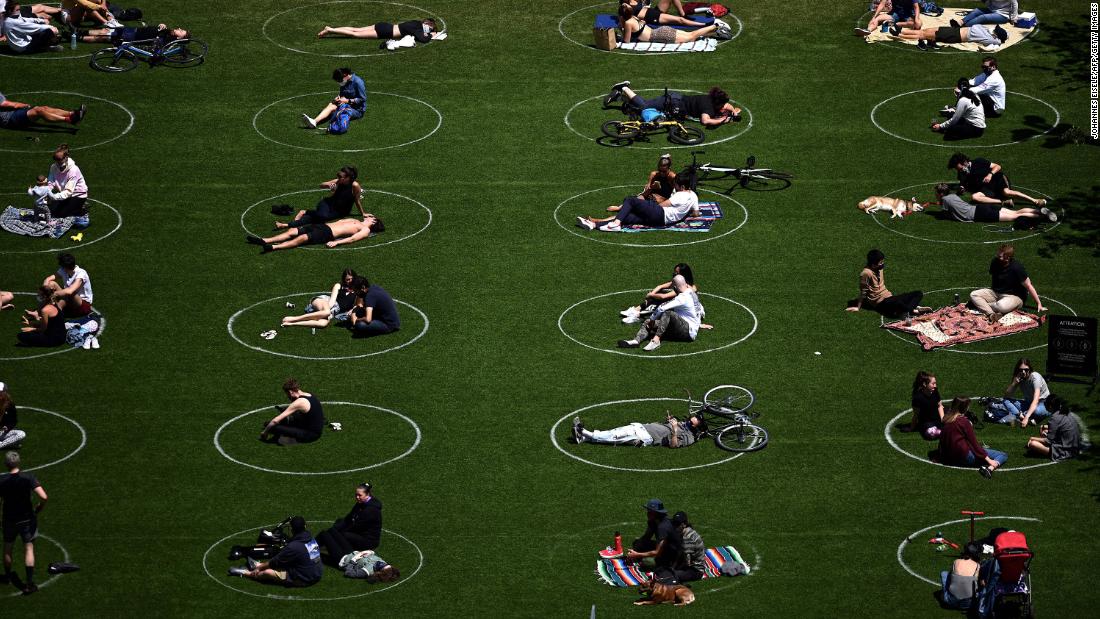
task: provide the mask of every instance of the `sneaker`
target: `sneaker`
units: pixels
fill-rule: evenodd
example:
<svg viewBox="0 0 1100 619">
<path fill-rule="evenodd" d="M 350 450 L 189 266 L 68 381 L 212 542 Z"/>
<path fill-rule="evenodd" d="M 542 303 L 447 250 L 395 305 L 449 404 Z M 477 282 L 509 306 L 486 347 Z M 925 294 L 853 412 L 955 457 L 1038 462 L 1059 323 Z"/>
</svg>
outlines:
<svg viewBox="0 0 1100 619">
<path fill-rule="evenodd" d="M 0 584 L 9 584 L 10 582 L 10 578 L 8 574 L 0 574 Z"/>
<path fill-rule="evenodd" d="M 1058 217 L 1056 213 L 1055 213 L 1050 209 L 1044 206 L 1040 209 L 1040 213 L 1047 217 L 1049 221 L 1053 223 L 1058 221 Z"/>
<path fill-rule="evenodd" d="M 266 340 L 272 340 L 277 336 L 277 332 L 274 330 L 269 330 L 261 333 L 260 337 Z"/>
<path fill-rule="evenodd" d="M 640 343 L 636 340 L 619 340 L 616 345 L 620 348 L 635 348 L 639 347 Z"/>
<path fill-rule="evenodd" d="M 640 315 L 629 315 L 631 316 L 626 316 L 622 318 L 622 324 L 635 324 L 640 322 Z"/>
<path fill-rule="evenodd" d="M 723 20 L 719 19 L 714 19 L 713 24 L 720 30 L 726 30 L 728 31 L 732 29 L 729 24 Z"/>
<path fill-rule="evenodd" d="M 313 118 L 306 114 L 302 114 L 302 124 L 303 128 L 310 128 L 317 129 L 317 124 Z"/>
<path fill-rule="evenodd" d="M 228 575 L 231 576 L 244 577 L 250 570 L 245 567 L 241 566 L 235 566 L 228 569 Z"/>
<path fill-rule="evenodd" d="M 262 246 L 261 253 L 264 254 L 274 251 L 273 245 L 272 245 L 268 243 L 262 243 Z"/>
<path fill-rule="evenodd" d="M 91 348 L 96 350 L 100 349 L 100 344 L 97 337 L 95 336 L 90 337 L 91 343 Z"/>
<path fill-rule="evenodd" d="M 858 28 L 854 28 L 853 33 L 855 36 L 866 37 L 871 35 L 872 33 L 870 30 L 863 28 L 856 27 Z"/>
<path fill-rule="evenodd" d="M 889 29 L 890 34 L 891 34 L 896 37 L 900 36 L 901 29 L 900 27 L 896 25 L 892 25 Z"/>
<path fill-rule="evenodd" d="M 86 114 L 86 105 L 82 103 L 77 109 L 72 111 L 71 124 L 79 124 Z"/>
<path fill-rule="evenodd" d="M 579 417 L 574 417 L 572 426 L 572 430 L 574 441 L 579 444 L 584 442 L 585 440 L 583 433 L 583 425 Z"/>
<path fill-rule="evenodd" d="M 987 466 L 983 466 L 979 468 L 979 472 L 981 476 L 987 479 L 991 479 L 993 472 L 994 471 Z"/>
<path fill-rule="evenodd" d="M 92 336 L 87 336 L 89 337 L 85 337 L 81 345 L 81 347 L 85 350 L 89 350 L 91 347 Z"/>
<path fill-rule="evenodd" d="M 650 340 L 643 349 L 643 350 L 647 351 L 651 351 L 655 350 L 661 346 L 661 342 L 658 340 Z"/>
<path fill-rule="evenodd" d="M 956 19 L 951 19 L 949 22 L 950 26 L 956 28 L 961 28 L 962 26 L 960 22 Z"/>
<path fill-rule="evenodd" d="M 721 41 L 727 41 L 733 39 L 732 31 L 727 28 L 718 28 L 714 34 L 714 38 Z"/>
<path fill-rule="evenodd" d="M 290 446 L 297 445 L 298 441 L 292 437 L 284 436 L 280 436 L 277 441 L 278 445 L 283 446 Z"/>
<path fill-rule="evenodd" d="M 255 570 L 260 563 L 261 562 L 251 556 L 246 558 L 248 568 L 250 571 Z"/>
<path fill-rule="evenodd" d="M 923 40 L 918 40 L 917 44 L 917 48 L 920 50 L 926 50 L 927 48 L 927 42 Z"/>
<path fill-rule="evenodd" d="M 929 41 L 926 45 L 926 50 L 939 50 L 940 46 L 934 41 Z"/>
<path fill-rule="evenodd" d="M 616 92 L 620 92 L 624 88 L 630 86 L 631 82 L 629 80 L 625 80 L 615 84 L 611 87 L 611 91 Z"/>
<path fill-rule="evenodd" d="M 596 224 L 592 221 L 582 216 L 578 216 L 576 222 L 576 226 L 589 230 L 593 230 L 596 228 Z"/>
<path fill-rule="evenodd" d="M 636 306 L 633 306 L 621 311 L 620 312 L 620 316 L 624 317 L 631 316 L 636 316 L 640 315 L 640 307 Z"/>
<path fill-rule="evenodd" d="M 120 23 L 116 19 L 112 18 L 103 25 L 107 28 L 112 29 L 119 29 L 125 27 Z"/>
<path fill-rule="evenodd" d="M 251 244 L 260 245 L 264 245 L 264 241 L 260 238 L 253 235 L 246 235 L 246 242 Z"/>
<path fill-rule="evenodd" d="M 48 51 L 58 53 L 56 52 L 61 52 L 64 50 L 63 46 L 59 45 L 52 45 L 48 47 Z"/>
<path fill-rule="evenodd" d="M 38 586 L 33 582 L 25 585 L 22 589 L 22 595 L 30 595 L 38 591 Z"/>
<path fill-rule="evenodd" d="M 601 230 L 608 231 L 621 231 L 621 224 L 619 220 L 615 219 L 610 221 L 601 228 Z"/>
<path fill-rule="evenodd" d="M 60 21 L 64 24 L 69 24 L 70 20 L 70 16 L 68 10 L 62 9 L 60 13 Z"/>
<path fill-rule="evenodd" d="M 1047 200 L 1042 198 L 1038 199 L 1035 204 L 1040 207 L 1045 207 L 1047 204 Z"/>
</svg>

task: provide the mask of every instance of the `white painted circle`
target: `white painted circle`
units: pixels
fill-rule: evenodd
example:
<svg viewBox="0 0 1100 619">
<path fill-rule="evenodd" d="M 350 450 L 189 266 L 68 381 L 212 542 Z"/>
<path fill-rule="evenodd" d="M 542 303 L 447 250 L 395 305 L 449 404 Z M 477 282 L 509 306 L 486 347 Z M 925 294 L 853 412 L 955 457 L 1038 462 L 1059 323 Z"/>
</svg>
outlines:
<svg viewBox="0 0 1100 619">
<path fill-rule="evenodd" d="M 670 142 L 661 146 L 639 146 L 633 144 L 623 147 L 650 150 L 661 150 L 691 148 L 700 148 L 717 144 L 735 139 L 744 134 L 752 128 L 753 122 L 753 116 L 751 110 L 746 106 L 731 99 L 730 103 L 741 107 L 743 117 L 747 115 L 747 120 L 739 132 L 721 139 L 712 141 L 704 140 L 702 144 L 690 145 L 677 145 Z M 563 118 L 564 123 L 570 131 L 586 140 L 596 142 L 598 138 L 592 138 L 578 131 L 570 122 L 570 115 L 579 107 L 588 102 L 601 99 L 606 96 L 606 93 L 594 97 L 590 97 L 577 102 L 568 110 Z M 649 88 L 645 89 L 634 89 L 635 93 L 650 92 L 664 92 L 664 88 Z M 696 90 L 680 90 L 676 92 L 688 94 L 704 94 Z M 707 128 L 702 130 L 706 132 Z"/>
<path fill-rule="evenodd" d="M 905 548 L 913 538 L 929 531 L 950 525 L 970 522 L 970 518 L 961 518 L 932 525 L 909 534 L 898 546 L 896 556 L 898 562 L 904 570 L 913 576 L 925 582 L 938 587 L 942 584 L 937 580 L 929 579 L 917 573 L 904 561 L 903 552 Z M 979 517 L 975 517 L 973 521 L 1000 520 L 1009 520 L 1035 522 L 1043 522 L 1039 519 L 1027 517 L 1013 516 L 983 516 Z"/>
<path fill-rule="evenodd" d="M 1061 117 L 1060 112 L 1053 105 L 1039 98 L 1013 91 L 1006 91 L 1010 95 L 1031 99 L 1044 105 L 1054 112 L 1056 117 L 1052 125 L 1044 131 L 1035 135 L 1019 140 L 991 145 L 974 144 L 968 141 L 954 141 L 946 143 L 915 140 L 894 133 L 882 126 L 875 117 L 878 109 L 891 101 L 908 95 L 926 92 L 943 90 L 953 93 L 953 88 L 928 88 L 909 91 L 892 96 L 876 104 L 871 110 L 870 118 L 875 127 L 888 135 L 912 143 L 954 149 L 994 148 L 1023 143 L 1047 134 L 1060 124 Z"/>
<path fill-rule="evenodd" d="M 1018 353 L 1045 348 L 1047 344 L 1042 344 L 1026 348 L 1001 351 L 971 351 L 955 348 L 966 344 L 960 344 L 944 347 L 939 347 L 932 350 L 964 354 L 988 355 Z M 906 343 L 917 346 L 922 346 L 915 336 L 910 337 L 892 329 L 883 329 L 891 335 Z M 929 291 L 923 294 L 932 294 L 940 292 L 948 292 L 958 290 L 977 290 L 983 287 L 955 287 Z M 1063 307 L 1074 315 L 1078 315 L 1076 311 L 1064 303 L 1052 298 L 1040 295 L 1040 297 L 1046 301 L 1055 303 Z M 885 325 L 885 317 L 880 316 L 880 325 Z M 988 338 L 982 342 L 998 338 Z M 1017 333 L 1010 333 L 1005 336 L 1015 335 Z"/>
<path fill-rule="evenodd" d="M 954 48 L 941 47 L 937 50 L 921 50 L 914 45 L 904 44 L 894 41 L 886 41 L 884 47 L 888 48 L 925 54 L 931 53 L 940 54 L 973 54 L 971 53 L 985 54 L 990 53 L 981 51 L 975 52 Z M 865 28 L 868 24 L 870 20 L 868 16 L 871 11 L 866 11 L 855 21 L 856 27 Z M 1030 40 L 1031 36 L 1039 32 L 1041 28 L 1037 25 L 1028 35 L 1022 38 L 1017 44 L 1021 44 Z"/>
<path fill-rule="evenodd" d="M 216 432 L 213 439 L 215 447 L 222 456 L 237 464 L 254 469 L 271 473 L 290 475 L 328 475 L 349 473 L 377 468 L 404 458 L 417 449 L 421 441 L 422 435 L 419 426 L 409 417 L 393 410 L 373 405 L 339 401 L 321 401 L 322 405 L 339 406 L 348 406 L 366 408 L 384 412 L 402 419 L 412 427 L 416 436 L 412 445 L 405 451 L 397 456 L 385 461 L 351 469 L 313 472 L 287 471 L 267 468 L 251 464 L 237 459 L 228 454 L 220 444 L 220 436 L 223 430 L 235 422 L 247 416 L 263 411 L 271 409 L 270 405 L 258 408 L 241 414 L 223 423 Z"/>
<path fill-rule="evenodd" d="M 42 533 L 38 533 L 34 541 L 43 540 L 49 542 L 62 551 L 62 561 L 66 563 L 72 562 L 67 549 L 54 539 Z M 54 574 L 38 585 L 38 589 L 43 589 L 58 579 L 63 574 Z M 4 597 L 10 598 L 20 596 L 22 592 L 13 592 Z"/>
<path fill-rule="evenodd" d="M 378 588 L 372 588 L 363 593 L 353 595 L 332 597 L 307 597 L 287 595 L 278 595 L 273 593 L 263 594 L 244 590 L 233 586 L 225 580 L 231 577 L 224 575 L 220 578 L 215 577 L 208 566 L 208 557 L 214 549 L 228 540 L 237 536 L 274 526 L 278 523 L 273 523 L 232 533 L 215 542 L 205 552 L 202 560 L 204 572 L 209 577 L 220 585 L 237 592 L 254 597 L 280 600 L 301 601 L 330 601 L 362 597 L 386 591 L 407 582 L 417 575 L 423 566 L 424 558 L 423 553 L 419 546 L 403 535 L 391 530 L 383 528 L 384 533 L 400 538 L 415 549 L 418 559 L 417 567 L 407 576 Z M 308 520 L 307 523 L 317 523 L 328 524 L 331 520 Z M 274 591 L 283 590 L 277 585 L 268 585 L 263 586 Z"/>
<path fill-rule="evenodd" d="M 379 151 L 403 147 L 427 139 L 436 133 L 442 125 L 443 119 L 441 112 L 430 104 L 422 100 L 404 95 L 393 93 L 372 91 L 368 92 L 368 96 L 391 96 L 409 100 L 425 106 L 435 113 L 437 117 L 437 123 L 433 129 L 425 135 L 413 140 L 400 144 L 387 146 L 355 149 L 321 148 L 296 145 L 280 141 L 270 137 L 263 133 L 257 125 L 257 120 L 266 110 L 275 105 L 290 100 L 321 95 L 331 95 L 330 91 L 322 91 L 291 96 L 271 102 L 260 109 L 253 117 L 252 124 L 254 131 L 263 138 L 273 143 L 302 150 L 343 153 L 353 153 L 373 151 Z M 366 118 L 366 113 L 363 118 L 358 120 L 362 120 Z"/>
<path fill-rule="evenodd" d="M 404 195 L 381 190 L 363 189 L 363 193 L 375 193 L 404 199 L 420 207 L 428 213 L 428 221 L 418 230 L 410 234 L 381 243 L 332 248 L 311 246 L 306 246 L 295 249 L 301 249 L 317 251 L 345 251 L 374 248 L 396 243 L 413 237 L 421 233 L 431 225 L 433 218 L 433 213 L 427 206 L 416 200 Z M 288 192 L 267 198 L 248 206 L 241 214 L 240 221 L 242 229 L 247 233 L 263 237 L 263 233 L 257 233 L 248 229 L 245 223 L 245 218 L 250 211 L 257 206 L 288 196 L 309 193 L 328 192 L 324 189 L 308 189 Z"/>
<path fill-rule="evenodd" d="M 752 329 L 738 340 L 715 347 L 685 353 L 671 354 L 655 354 L 651 353 L 639 354 L 634 354 L 618 349 L 603 349 L 582 342 L 566 332 L 562 324 L 564 317 L 573 309 L 587 302 L 615 295 L 630 293 L 647 293 L 648 289 L 626 290 L 607 293 L 591 297 L 577 302 L 567 308 L 560 314 L 557 322 L 559 330 L 563 335 L 574 342 L 592 350 L 639 358 L 662 359 L 691 356 L 713 352 L 734 346 L 746 340 L 754 334 L 758 327 L 758 321 L 756 315 L 748 307 L 741 303 L 725 297 L 709 293 L 699 292 L 698 295 L 718 299 L 737 306 L 745 310 L 752 317 Z"/>
<path fill-rule="evenodd" d="M 341 360 L 362 358 L 380 355 L 400 349 L 412 344 L 421 338 L 429 330 L 429 320 L 423 312 L 414 306 L 406 302 L 394 299 L 395 303 L 409 308 L 416 312 L 424 321 L 424 325 L 420 333 L 407 342 L 383 350 L 365 354 L 335 357 L 320 357 L 290 354 L 273 351 L 246 343 L 235 334 L 233 327 L 235 321 L 242 314 L 255 307 L 268 302 L 294 297 L 310 295 L 325 295 L 329 291 L 315 291 L 283 295 L 260 301 L 239 310 L 230 317 L 227 323 L 227 329 L 231 337 L 241 345 L 254 350 L 282 357 L 304 360 Z"/>
<path fill-rule="evenodd" d="M 598 7 L 607 7 L 606 3 L 599 3 L 578 9 L 571 12 L 560 19 L 558 25 L 559 34 L 568 41 L 577 45 L 594 51 L 615 53 L 616 54 L 640 56 L 660 56 L 672 54 L 690 54 L 694 52 L 638 52 L 615 50 L 600 50 L 589 44 L 583 43 L 572 38 L 564 32 L 564 23 L 576 13 Z M 742 32 L 744 27 L 742 21 L 734 14 L 731 12 L 722 18 L 724 20 L 731 17 L 737 22 L 737 29 L 730 39 L 717 41 L 716 48 L 737 38 Z"/>
<path fill-rule="evenodd" d="M 1041 231 L 1035 232 L 1021 236 L 1008 236 L 986 241 L 954 241 L 929 238 L 907 233 L 887 226 L 879 218 L 880 213 L 886 218 L 890 217 L 880 212 L 871 215 L 877 224 L 885 229 L 902 236 L 923 241 L 950 244 L 997 244 L 1012 243 L 1039 236 L 1061 225 L 1064 220 L 1065 213 L 1063 208 L 1058 222 L 1045 228 Z M 888 197 L 901 194 L 912 188 L 937 185 L 937 182 L 915 184 L 895 190 L 884 195 Z M 1048 199 L 1054 199 L 1050 195 L 1037 190 L 1021 186 L 1016 188 L 1040 195 Z M 977 225 L 977 222 L 967 222 L 947 221 L 946 224 Z M 1006 224 L 1011 224 L 1011 222 L 1002 222 Z"/>
<path fill-rule="evenodd" d="M 48 352 L 33 355 L 12 357 L 0 357 L 0 361 L 21 361 L 57 355 L 83 349 L 69 345 L 66 341 L 56 347 L 56 349 Z M 97 337 L 105 332 L 107 321 L 105 316 L 100 313 L 99 326 Z M 13 291 L 12 294 L 18 296 L 26 296 L 37 297 L 37 293 L 27 292 Z"/>
<path fill-rule="evenodd" d="M 647 244 L 643 243 L 618 243 L 605 240 L 596 236 L 584 234 L 568 226 L 558 219 L 558 214 L 562 207 L 573 200 L 593 193 L 612 189 L 629 188 L 637 189 L 637 185 L 619 185 L 586 191 L 566 199 L 555 208 L 553 215 L 555 222 L 562 228 L 568 232 L 586 240 L 617 246 L 653 248 L 691 245 L 715 240 L 736 232 L 747 223 L 749 215 L 746 207 L 736 199 L 714 191 L 703 189 L 697 189 L 697 192 L 703 192 L 713 194 L 729 200 L 741 208 L 744 218 L 737 226 L 723 233 L 711 236 L 707 233 L 707 238 L 677 243 Z M 595 234 L 607 234 L 597 231 L 589 231 Z M 693 233 L 680 233 L 692 237 Z"/>
<path fill-rule="evenodd" d="M 30 468 L 24 470 L 30 472 L 44 469 L 69 460 L 85 447 L 87 439 L 85 429 L 77 422 L 71 418 L 62 414 L 53 411 L 31 406 L 20 405 L 19 409 L 25 411 L 33 411 L 50 415 L 57 417 L 67 422 L 76 427 L 80 434 L 80 442 L 78 446 L 66 455 L 56 460 Z"/>
<path fill-rule="evenodd" d="M 556 434 L 559 427 L 563 422 L 588 410 L 602 406 L 643 402 L 689 402 L 682 398 L 635 398 L 602 402 L 586 406 L 568 413 L 559 419 L 552 427 L 550 431 L 550 439 L 555 448 L 567 456 L 581 462 L 601 468 L 629 472 L 659 473 L 683 471 L 704 468 L 725 463 L 744 455 L 744 452 L 734 454 L 714 462 L 684 467 L 655 469 L 620 467 L 595 462 L 571 453 L 562 447 L 557 438 Z M 654 449 L 664 449 L 659 446 Z M 713 446 L 716 451 L 719 447 Z M 609 450 L 614 446 L 608 446 Z"/>
<path fill-rule="evenodd" d="M 95 203 L 112 211 L 116 216 L 118 220 L 114 228 L 105 235 L 89 241 L 63 247 L 39 250 L 0 250 L 0 254 L 31 254 L 63 252 L 88 246 L 109 237 L 119 230 L 122 224 L 122 215 L 117 209 L 106 203 L 89 197 L 86 201 Z M 22 193 L 13 192 L 0 194 L 5 196 L 26 195 Z"/>
<path fill-rule="evenodd" d="M 124 106 L 116 102 L 103 98 L 76 92 L 44 90 L 40 91 L 30 91 L 10 93 L 5 94 L 9 98 L 32 94 L 53 94 L 70 95 L 86 99 L 92 99 L 116 106 L 128 115 L 129 121 L 126 127 L 117 135 L 108 139 L 89 145 L 70 147 L 70 152 L 84 150 L 110 143 L 126 135 L 133 127 L 135 120 L 134 114 Z M 39 150 L 0 148 L 0 152 L 43 153 L 53 153 L 55 149 Z"/>
<path fill-rule="evenodd" d="M 430 16 L 438 21 L 438 32 L 446 31 L 446 24 L 444 20 L 427 10 L 413 5 L 372 0 L 334 0 L 315 4 L 293 7 L 272 15 L 264 23 L 261 30 L 263 36 L 270 42 L 280 48 L 297 53 L 334 58 L 354 58 L 391 55 L 406 48 L 399 48 L 393 51 L 388 50 L 361 54 L 326 54 L 298 49 L 276 42 L 267 32 L 268 26 L 275 19 L 287 13 L 298 10 L 307 9 L 333 4 L 386 4 L 415 10 Z M 376 39 L 365 39 L 345 38 L 349 41 L 362 41 L 365 46 L 375 47 L 382 40 Z"/>
</svg>

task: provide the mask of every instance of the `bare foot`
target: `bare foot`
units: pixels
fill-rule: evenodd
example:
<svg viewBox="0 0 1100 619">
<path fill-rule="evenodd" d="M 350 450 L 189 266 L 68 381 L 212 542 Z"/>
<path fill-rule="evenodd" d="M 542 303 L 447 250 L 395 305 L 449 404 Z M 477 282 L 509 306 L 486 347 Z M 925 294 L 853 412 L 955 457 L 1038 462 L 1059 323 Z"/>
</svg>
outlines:
<svg viewBox="0 0 1100 619">
<path fill-rule="evenodd" d="M 609 212 L 617 212 L 621 209 L 621 205 L 612 205 L 607 207 L 606 211 Z"/>
<path fill-rule="evenodd" d="M 274 225 L 276 229 L 285 229 L 289 227 L 289 225 L 285 223 L 281 222 L 275 222 L 275 224 Z"/>
<path fill-rule="evenodd" d="M 318 38 L 322 38 L 331 31 L 331 27 L 329 26 L 325 26 L 317 35 Z"/>
<path fill-rule="evenodd" d="M 14 304 L 4 304 L 6 305 L 0 306 L 0 311 L 14 309 Z"/>
</svg>

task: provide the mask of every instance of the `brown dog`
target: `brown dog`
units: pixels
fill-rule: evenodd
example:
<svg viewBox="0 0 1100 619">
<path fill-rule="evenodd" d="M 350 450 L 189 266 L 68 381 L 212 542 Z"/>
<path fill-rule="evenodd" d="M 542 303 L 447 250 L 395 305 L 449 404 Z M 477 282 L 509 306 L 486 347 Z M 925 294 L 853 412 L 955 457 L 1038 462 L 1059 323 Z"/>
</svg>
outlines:
<svg viewBox="0 0 1100 619">
<path fill-rule="evenodd" d="M 869 214 L 882 210 L 891 212 L 891 219 L 905 216 L 911 213 L 925 210 L 915 197 L 908 201 L 903 199 L 890 197 L 876 196 L 872 196 L 858 203 L 858 208 Z"/>
<path fill-rule="evenodd" d="M 688 587 L 680 584 L 674 585 L 667 585 L 659 583 L 653 580 L 640 584 L 638 590 L 643 597 L 639 600 L 634 602 L 634 605 L 655 605 L 672 602 L 674 606 L 682 606 L 694 602 L 695 596 L 692 590 Z"/>
</svg>

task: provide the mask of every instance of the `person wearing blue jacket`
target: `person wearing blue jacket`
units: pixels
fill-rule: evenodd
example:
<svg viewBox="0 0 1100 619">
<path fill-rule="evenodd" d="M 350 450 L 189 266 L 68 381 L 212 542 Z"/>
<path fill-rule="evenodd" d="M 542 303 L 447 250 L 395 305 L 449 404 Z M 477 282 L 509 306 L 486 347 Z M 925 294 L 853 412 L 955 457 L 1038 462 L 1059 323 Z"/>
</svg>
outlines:
<svg viewBox="0 0 1100 619">
<path fill-rule="evenodd" d="M 321 124 L 331 120 L 335 112 L 342 106 L 346 105 L 350 113 L 350 120 L 356 120 L 364 116 L 367 100 L 367 95 L 364 81 L 347 67 L 334 69 L 332 79 L 340 84 L 339 94 L 317 115 L 311 118 L 308 114 L 301 115 L 304 128 L 316 128 Z"/>
<path fill-rule="evenodd" d="M 306 527 L 305 518 L 296 515 L 290 522 L 292 538 L 282 550 L 268 561 L 253 563 L 251 559 L 248 567 L 233 567 L 229 569 L 229 575 L 242 577 L 263 582 L 277 583 L 289 587 L 308 587 L 320 581 L 323 569 L 321 561 L 320 547 Z"/>
</svg>

